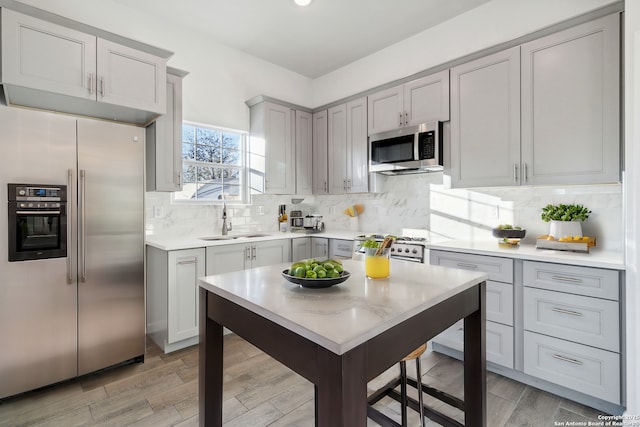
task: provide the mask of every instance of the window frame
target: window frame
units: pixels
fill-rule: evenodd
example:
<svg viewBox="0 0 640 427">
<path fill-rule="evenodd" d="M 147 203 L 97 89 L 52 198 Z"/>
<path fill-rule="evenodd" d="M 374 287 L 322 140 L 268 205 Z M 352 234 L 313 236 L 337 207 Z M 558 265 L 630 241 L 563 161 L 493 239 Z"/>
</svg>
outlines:
<svg viewBox="0 0 640 427">
<path fill-rule="evenodd" d="M 218 131 L 224 133 L 232 133 L 240 136 L 239 150 L 240 164 L 225 164 L 194 160 L 184 158 L 183 145 L 186 142 L 182 140 L 183 131 L 181 126 L 180 154 L 182 158 L 181 180 L 183 189 L 186 184 L 191 184 L 195 183 L 184 179 L 187 166 L 200 166 L 223 169 L 240 169 L 239 199 L 229 199 L 225 197 L 221 199 L 185 199 L 177 198 L 176 195 L 184 190 L 171 192 L 171 203 L 183 205 L 221 205 L 225 203 L 228 205 L 249 205 L 251 195 L 249 189 L 249 133 L 245 131 L 213 125 L 184 120 L 182 126 Z"/>
</svg>

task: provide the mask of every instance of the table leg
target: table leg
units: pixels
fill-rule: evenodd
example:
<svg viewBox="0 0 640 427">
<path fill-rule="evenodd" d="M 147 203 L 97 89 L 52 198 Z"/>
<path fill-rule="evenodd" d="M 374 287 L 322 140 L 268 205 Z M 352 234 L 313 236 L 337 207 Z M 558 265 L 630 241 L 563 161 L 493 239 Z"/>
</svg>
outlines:
<svg viewBox="0 0 640 427">
<path fill-rule="evenodd" d="M 360 346 L 340 356 L 318 346 L 318 355 L 319 379 L 316 388 L 316 426 L 323 427 L 365 427 L 367 423 L 367 403 L 366 354 L 364 346 Z"/>
<path fill-rule="evenodd" d="M 464 392 L 465 426 L 470 427 L 486 427 L 487 412 L 486 407 L 486 370 L 485 317 L 485 298 L 486 282 L 479 284 L 479 309 L 468 316 L 464 320 Z"/>
<path fill-rule="evenodd" d="M 223 326 L 207 317 L 207 301 L 208 291 L 200 289 L 200 318 L 199 371 L 199 420 L 201 426 L 222 427 L 223 378 Z"/>
</svg>

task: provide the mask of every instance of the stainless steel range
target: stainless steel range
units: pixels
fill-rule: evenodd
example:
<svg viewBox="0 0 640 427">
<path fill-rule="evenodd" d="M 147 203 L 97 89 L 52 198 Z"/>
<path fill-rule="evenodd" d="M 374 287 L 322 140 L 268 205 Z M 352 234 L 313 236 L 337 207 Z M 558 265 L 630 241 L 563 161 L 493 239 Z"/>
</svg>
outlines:
<svg viewBox="0 0 640 427">
<path fill-rule="evenodd" d="M 427 249 L 425 246 L 427 239 L 423 237 L 414 237 L 400 236 L 396 238 L 390 250 L 390 257 L 394 259 L 399 259 L 413 262 L 424 263 L 426 258 Z M 371 239 L 380 242 L 384 240 L 385 235 L 377 234 L 372 234 L 368 235 L 359 235 L 354 238 L 354 251 L 356 254 L 365 254 L 362 245 L 365 241 Z"/>
</svg>

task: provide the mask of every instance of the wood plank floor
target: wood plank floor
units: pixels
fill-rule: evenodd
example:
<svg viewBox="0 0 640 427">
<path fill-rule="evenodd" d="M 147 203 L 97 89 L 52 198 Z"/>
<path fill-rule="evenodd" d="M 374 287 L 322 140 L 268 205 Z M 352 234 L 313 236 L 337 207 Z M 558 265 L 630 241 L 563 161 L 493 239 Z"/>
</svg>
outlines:
<svg viewBox="0 0 640 427">
<path fill-rule="evenodd" d="M 0 401 L 0 427 L 35 426 L 198 426 L 198 350 L 196 346 L 166 355 L 149 339 L 145 363 L 120 367 Z M 224 424 L 229 427 L 264 426 L 313 426 L 313 385 L 235 335 L 227 335 L 225 339 L 225 392 L 227 397 L 223 409 Z M 492 373 L 487 373 L 488 427 L 513 426 L 553 426 L 555 422 L 580 422 L 597 421 L 598 411 L 538 390 Z M 422 356 L 423 381 L 462 398 L 462 370 L 460 362 L 442 355 L 428 351 Z M 398 419 L 399 404 L 388 397 L 375 406 L 383 412 Z M 425 401 L 444 413 L 464 422 L 461 412 L 425 396 Z M 369 384 L 372 391 L 386 383 L 399 371 L 394 367 Z M 419 415 L 409 410 L 409 422 L 411 426 L 419 426 Z M 407 364 L 410 377 L 415 371 L 413 364 Z M 426 425 L 433 426 L 439 425 L 430 421 Z M 369 427 L 377 425 L 369 419 Z"/>
</svg>

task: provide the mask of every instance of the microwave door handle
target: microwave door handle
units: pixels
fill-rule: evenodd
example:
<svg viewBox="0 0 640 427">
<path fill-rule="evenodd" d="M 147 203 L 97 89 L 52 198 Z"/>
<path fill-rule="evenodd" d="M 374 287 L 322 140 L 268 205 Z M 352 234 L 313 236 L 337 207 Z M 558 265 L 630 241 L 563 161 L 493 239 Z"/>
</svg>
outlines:
<svg viewBox="0 0 640 427">
<path fill-rule="evenodd" d="M 418 160 L 421 158 L 419 157 L 420 151 L 420 134 L 421 133 L 417 132 L 414 135 L 413 154 L 413 159 Z"/>
</svg>

